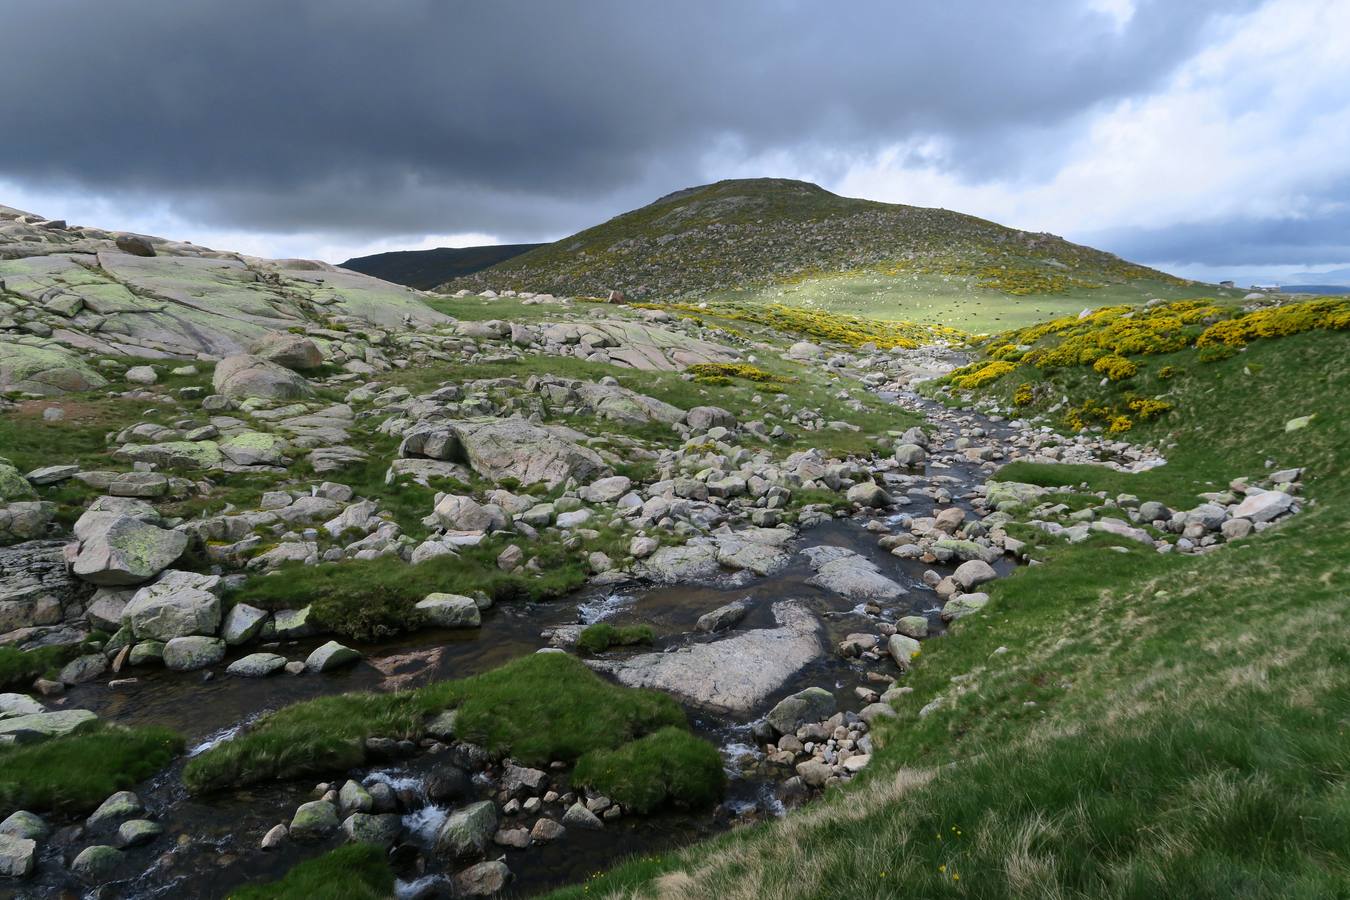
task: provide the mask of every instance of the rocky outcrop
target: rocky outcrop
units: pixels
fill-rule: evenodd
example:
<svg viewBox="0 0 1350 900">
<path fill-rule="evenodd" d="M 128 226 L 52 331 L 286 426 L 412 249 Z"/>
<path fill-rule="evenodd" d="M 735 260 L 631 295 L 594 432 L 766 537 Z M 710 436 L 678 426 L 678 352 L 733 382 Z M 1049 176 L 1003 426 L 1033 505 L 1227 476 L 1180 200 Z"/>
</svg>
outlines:
<svg viewBox="0 0 1350 900">
<path fill-rule="evenodd" d="M 323 355 L 317 344 L 311 339 L 302 335 L 279 332 L 268 332 L 260 338 L 249 348 L 249 352 L 253 355 L 294 371 L 306 371 L 318 368 L 323 362 Z"/>
<path fill-rule="evenodd" d="M 709 642 L 689 644 L 672 652 L 648 653 L 621 660 L 589 660 L 592 667 L 614 676 L 621 683 L 632 687 L 657 688 L 677 695 L 691 703 L 721 712 L 747 714 L 758 708 L 790 678 L 822 653 L 817 617 L 800 601 L 782 601 L 774 605 L 776 628 L 745 631 Z"/>
<path fill-rule="evenodd" d="M 188 537 L 182 532 L 160 528 L 160 516 L 149 504 L 129 498 L 103 497 L 95 501 L 75 524 L 73 531 L 79 543 L 70 568 L 75 575 L 93 584 L 109 586 L 139 584 L 148 581 L 179 558 L 187 547 Z"/>
<path fill-rule="evenodd" d="M 396 328 L 431 325 L 451 320 L 426 306 L 413 290 L 316 261 L 259 259 L 154 237 L 71 226 L 0 206 L 0 361 L 0 390 L 15 389 L 43 396 L 102 387 L 107 380 L 86 361 L 91 355 L 217 359 L 245 352 L 262 338 L 308 327 L 335 317 L 348 317 L 375 327 Z M 290 361 L 312 362 L 313 352 L 292 347 L 285 355 Z M 30 327 L 16 328 L 20 317 Z"/>
<path fill-rule="evenodd" d="M 905 594 L 906 590 L 893 580 L 885 576 L 875 564 L 854 551 L 838 547 L 819 546 L 803 550 L 815 572 L 808 582 L 852 600 L 865 602 L 893 600 Z"/>
<path fill-rule="evenodd" d="M 569 479 L 587 481 L 608 473 L 608 467 L 598 454 L 580 444 L 585 437 L 574 430 L 560 426 L 542 426 L 517 417 L 501 419 L 480 417 L 420 429 L 405 437 L 399 455 L 406 457 L 420 456 L 466 464 L 481 476 L 497 481 L 510 478 L 525 486 L 540 484 L 553 487 Z"/>
<path fill-rule="evenodd" d="M 75 578 L 68 573 L 64 553 L 65 542 L 60 541 L 36 541 L 0 548 L 0 645 L 35 646 L 48 643 L 75 643 L 84 635 L 83 610 L 95 588 Z"/>
<path fill-rule="evenodd" d="M 280 365 L 260 357 L 243 354 L 225 357 L 216 366 L 212 382 L 217 393 L 233 399 L 260 399 L 282 401 L 302 399 L 312 395 L 314 389 L 304 377 Z"/>
</svg>

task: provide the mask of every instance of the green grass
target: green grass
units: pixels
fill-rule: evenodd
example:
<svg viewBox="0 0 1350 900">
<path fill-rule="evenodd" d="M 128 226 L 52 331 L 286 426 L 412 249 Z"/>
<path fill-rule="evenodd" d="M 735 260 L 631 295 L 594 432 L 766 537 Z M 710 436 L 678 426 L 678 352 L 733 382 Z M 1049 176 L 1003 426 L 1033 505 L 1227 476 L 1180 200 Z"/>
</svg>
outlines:
<svg viewBox="0 0 1350 900">
<path fill-rule="evenodd" d="M 486 541 L 478 546 L 461 548 L 460 557 L 440 556 L 414 566 L 392 556 L 368 560 L 348 560 L 311 566 L 291 563 L 269 574 L 252 576 L 232 597 L 267 610 L 296 609 L 312 604 L 315 622 L 327 630 L 357 640 L 376 640 L 423 627 L 414 605 L 432 592 L 471 594 L 482 590 L 497 603 L 521 599 L 538 601 L 556 598 L 584 585 L 586 577 L 580 551 L 572 553 L 551 542 L 529 546 L 540 557 L 542 571 L 537 575 L 516 575 L 498 570 L 495 560 L 504 545 L 498 541 Z"/>
<path fill-rule="evenodd" d="M 27 688 L 35 679 L 58 669 L 72 657 L 72 648 L 60 646 L 44 647 L 26 651 L 13 647 L 5 646 L 0 648 L 0 690 L 18 687 Z"/>
<path fill-rule="evenodd" d="M 249 885 L 234 891 L 228 896 L 233 900 L 380 900 L 393 896 L 395 879 L 384 849 L 368 844 L 351 844 L 298 864 L 280 880 L 264 884 Z"/>
<path fill-rule="evenodd" d="M 420 689 L 381 694 L 359 693 L 327 697 L 290 706 L 266 716 L 245 734 L 218 745 L 190 761 L 183 773 L 184 782 L 195 792 L 345 770 L 363 763 L 365 738 L 374 736 L 414 740 L 422 735 L 427 717 L 452 707 L 457 710 L 456 735 L 535 766 L 558 760 L 570 762 L 593 750 L 611 748 L 666 726 L 686 726 L 684 714 L 672 698 L 656 692 L 623 688 L 604 681 L 576 658 L 563 654 L 533 654 L 478 676 L 433 684 Z"/>
<path fill-rule="evenodd" d="M 573 773 L 573 783 L 598 791 L 629 810 L 645 814 L 667 804 L 688 808 L 704 808 L 720 800 L 726 780 L 720 753 L 713 745 L 679 728 L 668 727 L 612 750 L 594 750 L 581 757 Z"/>
<path fill-rule="evenodd" d="M 1139 304 L 1153 298 L 1178 299 L 1195 295 L 1196 287 L 1147 278 L 1095 288 L 1072 287 L 1063 293 L 1015 296 L 978 287 L 973 278 L 924 274 L 891 275 L 861 270 L 811 277 L 791 282 L 735 290 L 716 295 L 717 300 L 757 303 L 778 303 L 837 314 L 857 315 L 887 321 L 900 321 L 945 325 L 976 334 L 990 333 L 1029 325 L 1051 318 L 1078 314 L 1082 309 L 1121 304 Z M 1243 294 L 1206 286 L 1206 290 L 1218 296 L 1239 296 Z"/>
<path fill-rule="evenodd" d="M 1350 395 L 1350 378 L 1343 363 L 1350 353 L 1350 334 L 1332 331 L 1256 341 L 1233 359 L 1201 364 L 1194 349 L 1156 357 L 1132 388 L 1109 382 L 1106 386 L 1073 370 L 1057 370 L 1053 396 L 1092 397 L 1108 402 L 1130 390 L 1172 402 L 1175 408 L 1156 421 L 1138 424 L 1126 435 L 1133 441 L 1160 446 L 1168 464 L 1134 476 L 1095 466 L 1040 465 L 1018 461 L 1001 469 L 997 479 L 1059 486 L 1086 484 L 1093 490 L 1132 494 L 1187 509 L 1201 502 L 1196 494 L 1225 489 L 1232 478 L 1262 476 L 1271 460 L 1273 468 L 1306 467 L 1309 487 L 1318 492 L 1340 480 L 1345 461 L 1350 458 L 1350 432 L 1343 425 L 1345 398 Z M 1285 421 L 1302 415 L 1315 415 L 1309 428 L 1286 434 Z M 1169 364 L 1180 372 L 1167 380 L 1157 380 L 1156 371 Z"/>
<path fill-rule="evenodd" d="M 603 622 L 590 625 L 580 633 L 576 647 L 583 652 L 591 654 L 600 653 L 615 646 L 629 646 L 639 644 L 651 644 L 654 640 L 654 632 L 649 625 L 614 626 Z"/>
<path fill-rule="evenodd" d="M 1100 534 L 1077 546 L 1045 540 L 1034 565 L 989 585 L 990 605 L 930 643 L 904 681 L 914 692 L 897 702 L 898 718 L 879 727 L 873 762 L 853 784 L 779 823 L 744 829 L 682 851 L 636 861 L 555 896 L 820 897 L 1277 898 L 1347 897 L 1350 867 L 1350 591 L 1350 490 L 1346 483 L 1350 428 L 1338 411 L 1349 394 L 1346 335 L 1313 334 L 1255 343 L 1239 358 L 1190 371 L 1180 380 L 1176 416 L 1148 436 L 1176 442 L 1167 467 L 1136 476 L 1015 464 L 1002 473 L 1179 503 L 1236 475 L 1260 476 L 1267 464 L 1308 466 L 1308 505 L 1290 521 L 1204 556 L 1165 555 Z M 1285 434 L 1286 418 L 1317 412 L 1311 427 Z"/>
<path fill-rule="evenodd" d="M 79 815 L 95 808 L 114 792 L 130 788 L 164 768 L 183 747 L 183 740 L 171 731 L 156 727 L 129 729 L 92 723 L 68 735 L 33 744 L 0 748 L 0 818 L 17 809 L 39 812 L 49 810 Z"/>
</svg>

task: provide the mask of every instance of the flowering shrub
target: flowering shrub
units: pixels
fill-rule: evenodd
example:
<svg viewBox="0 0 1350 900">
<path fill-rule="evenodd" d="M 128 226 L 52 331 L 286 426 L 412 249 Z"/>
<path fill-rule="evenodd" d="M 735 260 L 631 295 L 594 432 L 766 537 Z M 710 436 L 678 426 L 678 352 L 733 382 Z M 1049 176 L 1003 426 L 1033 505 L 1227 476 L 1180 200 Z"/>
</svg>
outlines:
<svg viewBox="0 0 1350 900">
<path fill-rule="evenodd" d="M 685 370 L 699 380 L 707 382 L 716 379 L 722 379 L 714 383 L 724 383 L 731 378 L 738 378 L 759 383 L 787 383 L 795 380 L 784 376 L 776 375 L 750 364 L 742 363 L 700 363 L 688 366 Z"/>
<path fill-rule="evenodd" d="M 1034 398 L 1034 389 L 1032 383 L 1024 382 L 1015 389 L 1013 396 L 1013 401 L 1016 406 L 1026 406 L 1033 402 Z"/>
<path fill-rule="evenodd" d="M 1195 342 L 1196 347 L 1218 346 L 1239 347 L 1253 339 L 1285 336 L 1313 330 L 1350 330 L 1350 301 L 1334 298 L 1322 298 L 1315 300 L 1248 312 L 1239 316 L 1212 324 L 1199 335 Z"/>
<path fill-rule="evenodd" d="M 977 364 L 959 369 L 951 373 L 949 377 L 950 383 L 962 390 L 970 390 L 982 387 L 1015 370 L 1018 366 L 1014 363 L 996 360 L 981 364 Z"/>
<path fill-rule="evenodd" d="M 1154 398 L 1140 397 L 1128 400 L 1128 408 L 1134 412 L 1140 421 L 1149 421 L 1170 410 L 1174 407 L 1170 402 Z"/>
<path fill-rule="evenodd" d="M 767 326 L 784 333 L 859 347 L 865 344 L 873 344 L 879 349 L 903 348 L 912 349 L 936 340 L 963 342 L 969 337 L 966 333 L 948 326 L 884 321 L 775 304 L 743 304 L 723 303 L 698 305 L 686 303 L 632 304 L 636 308 L 653 309 L 676 313 L 712 327 L 725 327 L 709 319 L 740 321 Z"/>
<path fill-rule="evenodd" d="M 1138 366 L 1133 362 L 1121 356 L 1103 356 L 1095 361 L 1093 365 L 1094 371 L 1105 375 L 1112 381 L 1120 381 L 1135 376 L 1138 371 Z"/>
</svg>

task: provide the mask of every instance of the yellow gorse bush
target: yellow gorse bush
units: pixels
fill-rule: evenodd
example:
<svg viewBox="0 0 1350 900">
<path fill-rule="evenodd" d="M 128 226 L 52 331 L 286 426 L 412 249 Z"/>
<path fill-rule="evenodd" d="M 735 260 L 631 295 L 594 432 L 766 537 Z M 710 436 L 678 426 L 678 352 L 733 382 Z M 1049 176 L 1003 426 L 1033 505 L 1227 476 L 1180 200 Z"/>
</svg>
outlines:
<svg viewBox="0 0 1350 900">
<path fill-rule="evenodd" d="M 1124 357 L 1111 355 L 1098 358 L 1093 364 L 1094 371 L 1106 375 L 1111 381 L 1120 381 L 1132 377 L 1138 373 L 1138 365 Z"/>
<path fill-rule="evenodd" d="M 951 383 L 962 390 L 969 390 L 982 387 L 1017 369 L 1017 364 L 999 360 L 995 360 L 984 363 L 965 367 L 951 373 Z"/>
<path fill-rule="evenodd" d="M 1234 347 L 1244 345 L 1253 339 L 1285 336 L 1313 330 L 1350 330 L 1350 300 L 1335 298 L 1321 298 L 1316 300 L 1248 312 L 1233 318 L 1212 324 L 1197 337 L 1194 345 L 1201 347 L 1220 345 Z"/>
<path fill-rule="evenodd" d="M 721 303 L 701 305 L 685 303 L 633 304 L 636 308 L 655 309 L 677 313 L 705 324 L 711 319 L 739 321 L 766 326 L 784 333 L 857 347 L 870 343 L 883 350 L 898 347 L 911 349 L 939 340 L 962 343 L 969 337 L 965 332 L 947 326 L 902 322 L 890 322 L 775 304 L 743 304 Z"/>
<path fill-rule="evenodd" d="M 730 378 L 738 378 L 759 383 L 788 383 L 796 379 L 771 373 L 751 364 L 743 363 L 700 363 L 687 366 L 686 371 L 699 379 Z"/>
</svg>

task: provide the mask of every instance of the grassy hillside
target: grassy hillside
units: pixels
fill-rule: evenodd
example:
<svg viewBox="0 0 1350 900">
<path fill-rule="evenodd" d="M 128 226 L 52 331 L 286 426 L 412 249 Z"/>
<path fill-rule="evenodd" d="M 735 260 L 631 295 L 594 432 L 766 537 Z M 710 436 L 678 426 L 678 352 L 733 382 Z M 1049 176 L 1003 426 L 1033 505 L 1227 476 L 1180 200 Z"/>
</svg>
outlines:
<svg viewBox="0 0 1350 900">
<path fill-rule="evenodd" d="M 860 277 L 903 286 L 917 297 L 934 284 L 1002 297 L 1088 294 L 1105 288 L 1139 286 L 1141 298 L 1184 288 L 1184 281 L 1052 235 L 1024 232 L 956 212 L 839 197 L 813 184 L 780 178 L 724 181 L 671 194 L 647 206 L 449 284 L 445 288 L 510 288 L 589 296 L 617 289 L 636 299 L 662 299 L 776 285 Z M 886 318 L 915 318 L 907 311 Z"/>
<path fill-rule="evenodd" d="M 1174 370 L 1152 389 L 1173 408 L 1122 433 L 1168 449 L 1168 465 L 1134 477 L 1098 467 L 1012 464 L 1004 478 L 1161 500 L 1185 509 L 1238 476 L 1260 476 L 1275 467 L 1306 466 L 1305 509 L 1290 521 L 1202 556 L 1174 555 L 1102 535 L 1073 546 L 1046 537 L 1033 551 L 1042 562 L 994 583 L 986 614 L 961 620 L 946 637 L 929 642 L 906 683 L 915 690 L 899 703 L 865 778 L 801 813 L 676 853 L 638 860 L 556 895 L 709 898 L 922 897 L 1189 898 L 1350 896 L 1350 550 L 1350 428 L 1342 411 L 1350 392 L 1350 332 L 1323 325 L 1290 333 L 1244 315 L 1221 330 L 1231 351 L 1206 354 L 1193 343 L 1147 359 L 1148 371 Z M 1114 403 L 1121 385 L 1078 363 L 1050 370 L 1042 411 Z M 1029 361 L 963 393 L 1003 405 L 1037 368 Z M 1311 415 L 1305 427 L 1286 430 L 1288 420 Z"/>
<path fill-rule="evenodd" d="M 342 267 L 393 282 L 424 290 L 428 290 L 448 280 L 473 273 L 541 246 L 540 244 L 506 244 L 458 248 L 439 248 L 416 251 L 398 251 L 353 258 L 341 263 Z"/>
<path fill-rule="evenodd" d="M 1193 284 L 1157 274 L 1127 280 L 1091 282 L 1095 286 L 1069 285 L 1056 292 L 1035 292 L 1019 295 L 982 285 L 976 278 L 933 271 L 914 271 L 890 274 L 875 268 L 795 278 L 788 282 L 749 287 L 717 294 L 717 299 L 732 302 L 791 305 L 806 310 L 815 310 L 885 320 L 947 325 L 975 334 L 986 334 L 1029 325 L 1050 318 L 1077 314 L 1084 309 L 1120 304 L 1138 304 L 1154 298 L 1178 299 L 1204 292 L 1220 298 L 1239 298 L 1247 292 Z"/>
</svg>

